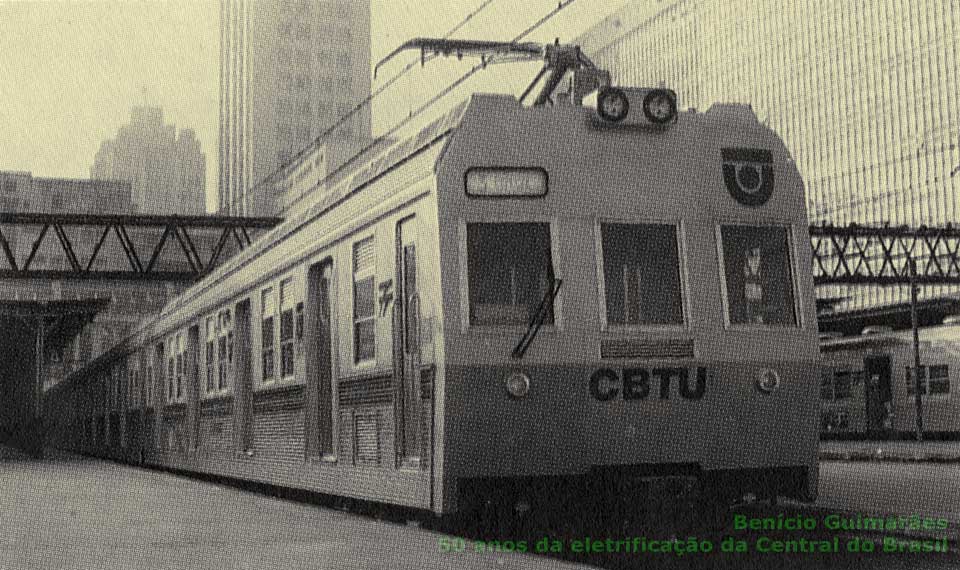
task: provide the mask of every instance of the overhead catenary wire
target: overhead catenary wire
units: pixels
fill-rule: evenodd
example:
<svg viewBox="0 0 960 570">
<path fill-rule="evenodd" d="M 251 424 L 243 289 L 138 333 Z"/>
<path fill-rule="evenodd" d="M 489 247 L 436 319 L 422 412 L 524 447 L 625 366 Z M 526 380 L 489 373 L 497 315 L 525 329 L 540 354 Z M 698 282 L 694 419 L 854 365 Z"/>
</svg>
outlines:
<svg viewBox="0 0 960 570">
<path fill-rule="evenodd" d="M 412 61 L 377 89 L 367 96 L 320 134 L 315 139 L 264 179 L 269 180 L 280 173 L 290 165 L 294 163 L 305 154 L 312 150 L 343 124 L 367 106 L 376 98 L 392 86 L 404 76 L 418 65 L 419 61 Z M 444 39 L 448 38 L 461 29 L 476 16 L 497 0 L 485 0 L 482 4 L 471 12 L 445 34 Z"/>
<path fill-rule="evenodd" d="M 405 118 L 375 139 L 360 151 L 340 165 L 318 182 L 321 186 L 354 162 L 358 158 L 406 125 L 433 105 L 465 82 L 476 73 L 486 68 L 489 62 L 482 62 L 473 67 L 457 79 L 453 81 L 422 105 L 413 111 Z M 577 0 L 562 0 L 557 6 L 509 41 L 518 42 L 554 17 L 564 9 Z M 400 72 L 404 74 L 411 65 L 415 66 L 418 62 L 414 62 Z"/>
</svg>

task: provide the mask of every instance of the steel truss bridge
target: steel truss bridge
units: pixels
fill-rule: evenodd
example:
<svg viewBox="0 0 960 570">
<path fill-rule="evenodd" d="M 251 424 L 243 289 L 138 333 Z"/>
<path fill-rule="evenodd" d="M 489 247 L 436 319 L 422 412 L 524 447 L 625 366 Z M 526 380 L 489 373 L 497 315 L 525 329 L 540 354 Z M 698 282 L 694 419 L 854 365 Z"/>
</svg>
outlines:
<svg viewBox="0 0 960 570">
<path fill-rule="evenodd" d="M 942 227 L 866 226 L 853 224 L 846 226 L 821 225 L 810 227 L 815 285 L 927 285 L 960 284 L 960 228 L 948 224 Z"/>
<path fill-rule="evenodd" d="M 106 215 L 27 213 L 0 213 L 0 278 L 142 280 L 188 282 L 200 278 L 221 262 L 246 247 L 255 239 L 282 222 L 280 218 L 262 217 Z M 927 285 L 960 284 L 960 227 L 863 226 L 852 224 L 847 226 L 819 225 L 810 226 L 814 281 L 816 285 Z"/>
<path fill-rule="evenodd" d="M 255 239 L 281 222 L 280 218 L 246 218 L 215 216 L 172 216 L 21 213 L 0 213 L 0 278 L 17 279 L 75 279 L 193 281 L 203 276 L 219 263 L 246 247 Z"/>
</svg>

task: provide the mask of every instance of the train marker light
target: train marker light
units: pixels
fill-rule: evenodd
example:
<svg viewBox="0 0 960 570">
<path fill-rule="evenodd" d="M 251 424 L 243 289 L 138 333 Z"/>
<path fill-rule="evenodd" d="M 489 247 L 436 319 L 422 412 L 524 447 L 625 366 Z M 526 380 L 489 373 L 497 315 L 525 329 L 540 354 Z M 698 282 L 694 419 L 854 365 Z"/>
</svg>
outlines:
<svg viewBox="0 0 960 570">
<path fill-rule="evenodd" d="M 603 87 L 584 98 L 583 106 L 595 109 L 600 123 L 634 126 L 660 127 L 675 122 L 678 116 L 677 99 L 676 93 L 670 89 L 662 88 Z"/>
<path fill-rule="evenodd" d="M 512 398 L 517 399 L 523 398 L 529 393 L 530 385 L 530 378 L 525 374 L 520 372 L 516 372 L 509 375 L 506 380 L 506 388 L 508 393 Z"/>
<path fill-rule="evenodd" d="M 629 112 L 630 106 L 627 96 L 621 89 L 613 87 L 609 87 L 601 90 L 597 96 L 597 111 L 599 116 L 603 119 L 610 122 L 619 122 L 626 118 Z"/>
<path fill-rule="evenodd" d="M 757 374 L 756 386 L 759 391 L 766 394 L 772 393 L 780 384 L 780 376 L 777 371 L 769 368 L 764 368 Z"/>
<path fill-rule="evenodd" d="M 644 97 L 642 107 L 644 114 L 651 123 L 658 124 L 664 124 L 676 120 L 677 113 L 676 96 L 671 92 L 665 89 L 653 89 Z"/>
</svg>

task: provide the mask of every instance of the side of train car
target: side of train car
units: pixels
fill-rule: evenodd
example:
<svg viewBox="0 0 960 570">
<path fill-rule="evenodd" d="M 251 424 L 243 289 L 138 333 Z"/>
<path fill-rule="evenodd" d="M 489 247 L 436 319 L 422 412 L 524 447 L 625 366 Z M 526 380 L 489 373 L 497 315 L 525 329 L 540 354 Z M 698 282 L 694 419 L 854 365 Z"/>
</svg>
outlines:
<svg viewBox="0 0 960 570">
<path fill-rule="evenodd" d="M 570 485 L 574 496 L 594 496 L 589 490 L 621 495 L 631 481 L 654 477 L 696 478 L 709 493 L 777 495 L 813 500 L 817 486 L 817 385 L 802 381 L 816 372 L 819 358 L 802 180 L 780 139 L 743 106 L 718 105 L 705 113 L 683 112 L 674 126 L 648 129 L 598 124 L 593 110 L 573 105 L 526 108 L 510 97 L 477 94 L 414 136 L 380 155 L 160 310 L 129 339 L 46 395 L 46 418 L 55 442 L 87 453 L 448 513 L 485 498 Z"/>
<path fill-rule="evenodd" d="M 821 435 L 825 438 L 854 437 L 914 437 L 916 432 L 916 381 L 912 372 L 915 365 L 912 330 L 874 333 L 856 337 L 827 339 L 820 343 L 824 361 L 821 373 Z M 924 433 L 929 436 L 960 438 L 960 398 L 957 393 L 960 382 L 960 323 L 920 328 L 921 392 Z"/>
</svg>

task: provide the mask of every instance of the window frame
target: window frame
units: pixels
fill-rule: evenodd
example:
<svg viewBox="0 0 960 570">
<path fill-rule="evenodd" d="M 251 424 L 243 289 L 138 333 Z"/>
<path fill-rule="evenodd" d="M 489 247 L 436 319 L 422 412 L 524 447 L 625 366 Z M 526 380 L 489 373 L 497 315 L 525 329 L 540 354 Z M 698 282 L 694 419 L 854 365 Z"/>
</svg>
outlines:
<svg viewBox="0 0 960 570">
<path fill-rule="evenodd" d="M 485 217 L 473 216 L 458 219 L 458 233 L 460 293 L 460 329 L 462 333 L 471 332 L 501 335 L 505 332 L 516 332 L 521 334 L 527 330 L 527 324 L 471 324 L 470 319 L 470 295 L 468 225 L 473 224 L 546 224 L 548 228 L 551 263 L 554 279 L 563 281 L 565 273 L 563 264 L 558 247 L 558 230 L 561 226 L 556 216 L 543 216 Z M 550 335 L 565 329 L 563 305 L 564 296 L 562 287 L 553 303 L 553 323 L 545 323 L 540 327 L 539 334 Z"/>
<path fill-rule="evenodd" d="M 217 359 L 218 323 L 216 313 L 209 315 L 203 319 L 204 325 L 204 393 L 208 396 L 217 393 L 217 380 L 218 376 L 217 365 Z"/>
<path fill-rule="evenodd" d="M 950 369 L 949 364 L 932 364 L 926 366 L 927 370 L 927 375 L 926 380 L 927 384 L 926 397 L 949 397 L 952 386 L 950 375 Z M 930 382 L 945 383 L 948 389 L 944 392 L 932 392 L 930 388 Z M 941 368 L 945 369 L 946 375 L 934 378 L 931 377 L 931 370 L 934 368 Z"/>
<path fill-rule="evenodd" d="M 141 377 L 140 372 L 140 368 L 135 358 L 131 357 L 128 361 L 127 368 L 128 372 L 129 386 L 128 395 L 129 405 L 132 409 L 137 410 L 141 408 L 140 387 Z"/>
<path fill-rule="evenodd" d="M 690 330 L 690 305 L 691 297 L 689 287 L 690 282 L 687 255 L 686 230 L 684 220 L 679 218 L 634 217 L 630 218 L 598 217 L 594 222 L 595 260 L 595 268 L 597 277 L 599 306 L 598 307 L 602 333 L 647 331 L 668 331 L 685 332 Z M 634 225 L 668 225 L 674 227 L 677 246 L 679 287 L 682 323 L 648 324 L 631 323 L 619 324 L 612 324 L 608 322 L 602 226 L 605 224 Z"/>
<path fill-rule="evenodd" d="M 921 369 L 923 373 L 921 380 L 921 396 L 926 399 L 930 398 L 937 399 L 949 399 L 951 394 L 952 383 L 950 375 L 950 369 L 949 364 L 921 364 Z M 945 382 L 947 386 L 947 391 L 933 393 L 930 389 L 930 368 L 946 368 L 947 376 L 934 378 L 935 383 Z M 915 399 L 916 392 L 915 385 L 915 381 L 912 377 L 912 371 L 914 367 L 908 364 L 905 368 L 905 394 L 907 399 Z"/>
<path fill-rule="evenodd" d="M 277 348 L 276 343 L 277 333 L 276 328 L 277 313 L 276 298 L 277 294 L 275 285 L 271 282 L 259 288 L 260 301 L 259 305 L 260 321 L 259 325 L 260 341 L 259 351 L 260 359 L 258 384 L 262 386 L 275 384 L 279 379 L 277 368 Z M 268 377 L 266 371 L 266 350 L 267 345 L 264 332 L 266 321 L 272 318 L 270 329 L 271 373 Z M 274 297 L 271 314 L 267 315 L 265 307 L 268 296 Z"/>
<path fill-rule="evenodd" d="M 154 367 L 149 354 L 148 356 L 148 361 L 145 367 L 145 407 L 150 408 L 154 406 L 153 398 L 154 386 Z"/>
<path fill-rule="evenodd" d="M 846 368 L 834 369 L 831 377 L 832 385 L 832 401 L 845 401 L 854 399 L 854 386 L 858 385 L 862 385 L 863 379 L 864 371 L 855 370 Z M 838 380 L 844 376 L 846 377 L 844 391 L 838 396 L 838 388 L 841 384 Z"/>
<path fill-rule="evenodd" d="M 184 402 L 186 399 L 186 392 L 185 388 L 187 371 L 186 352 L 187 354 L 187 341 L 185 337 L 185 333 L 181 331 L 175 334 L 176 340 L 175 350 L 176 352 L 176 379 L 175 402 Z"/>
<path fill-rule="evenodd" d="M 279 315 L 278 340 L 277 345 L 279 356 L 279 380 L 284 381 L 290 381 L 296 378 L 296 317 L 295 310 L 296 306 L 294 276 L 290 275 L 281 279 L 278 284 L 278 300 L 277 307 Z M 289 313 L 290 323 L 290 337 L 285 340 L 283 333 L 283 321 L 285 313 Z M 285 348 L 289 348 L 289 361 L 290 369 L 288 374 L 285 368 L 286 363 Z"/>
<path fill-rule="evenodd" d="M 799 271 L 794 222 L 778 219 L 745 221 L 727 218 L 720 218 L 715 223 L 714 232 L 719 270 L 719 278 L 721 290 L 721 303 L 723 314 L 724 330 L 783 331 L 801 331 L 807 329 L 804 317 L 803 304 L 799 287 Z M 795 318 L 795 324 L 760 323 L 732 323 L 730 316 L 730 303 L 726 272 L 726 261 L 723 250 L 722 231 L 723 226 L 741 226 L 761 228 L 772 228 L 777 227 L 785 229 L 789 261 L 788 265 L 791 271 L 790 285 L 793 297 L 793 307 Z"/>
<path fill-rule="evenodd" d="M 235 326 L 233 310 L 229 308 L 218 310 L 215 317 L 216 329 L 216 372 L 214 385 L 216 394 L 222 394 L 229 393 L 232 389 L 233 382 L 235 347 Z M 225 354 L 221 354 L 221 340 L 223 340 Z"/>
<path fill-rule="evenodd" d="M 164 346 L 165 386 L 165 399 L 168 404 L 173 404 L 177 402 L 175 395 L 176 373 L 176 334 L 173 334 L 168 337 Z"/>
<path fill-rule="evenodd" d="M 378 353 L 377 348 L 377 280 L 378 258 L 376 232 L 369 232 L 351 241 L 349 246 L 350 288 L 350 310 L 349 315 L 351 326 L 349 337 L 351 350 L 350 361 L 355 368 L 368 368 L 376 366 Z M 373 289 L 372 294 L 373 307 L 372 316 L 360 319 L 356 318 L 357 283 L 372 278 Z M 357 322 L 371 322 L 373 327 L 373 353 L 371 357 L 360 359 L 357 350 Z M 370 239 L 373 250 L 373 263 L 372 268 L 358 273 L 356 269 L 356 245 Z"/>
<path fill-rule="evenodd" d="M 111 411 L 119 411 L 122 407 L 124 401 L 121 382 L 119 365 L 114 364 L 110 366 L 110 373 L 111 389 L 112 393 L 110 405 Z"/>
<path fill-rule="evenodd" d="M 186 393 L 184 386 L 186 371 L 186 344 L 183 331 L 171 333 L 166 342 L 164 354 L 166 358 L 167 374 L 167 387 L 166 396 L 168 404 L 180 404 L 186 401 Z"/>
</svg>

